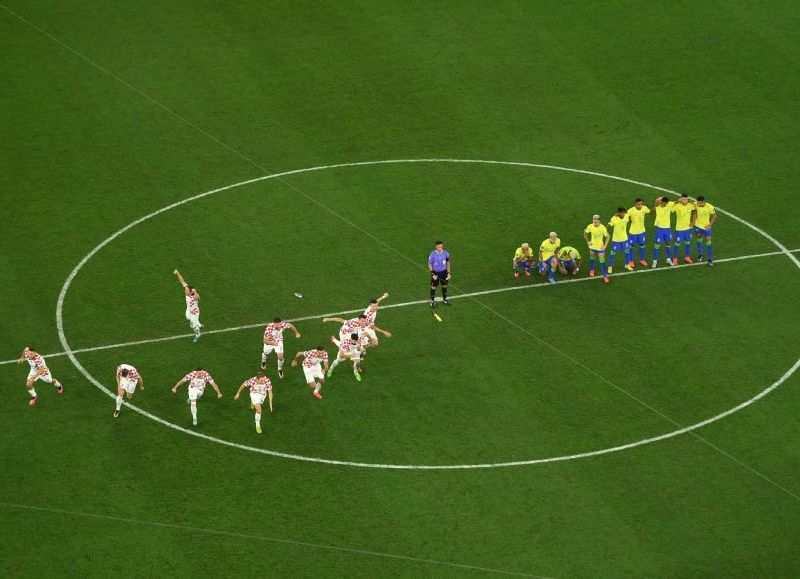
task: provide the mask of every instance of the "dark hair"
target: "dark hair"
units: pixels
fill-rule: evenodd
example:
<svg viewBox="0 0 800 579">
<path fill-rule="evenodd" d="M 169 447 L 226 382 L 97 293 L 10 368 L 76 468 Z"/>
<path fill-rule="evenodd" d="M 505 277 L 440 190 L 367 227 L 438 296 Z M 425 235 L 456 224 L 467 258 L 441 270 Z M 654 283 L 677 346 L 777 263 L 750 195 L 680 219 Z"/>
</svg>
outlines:
<svg viewBox="0 0 800 579">
<path fill-rule="evenodd" d="M 188 289 L 191 291 L 195 290 L 194 286 L 189 284 L 187 284 L 186 287 Z"/>
<path fill-rule="evenodd" d="M 370 302 L 370 304 L 377 304 L 378 302 L 378 300 L 376 299 L 372 299 Z"/>
<path fill-rule="evenodd" d="M 198 366 L 198 367 L 195 368 L 195 371 L 202 371 L 203 369 L 203 368 Z"/>
<path fill-rule="evenodd" d="M 127 377 L 129 373 L 129 371 L 127 368 L 123 368 L 122 370 L 121 368 L 120 375 L 123 377 Z"/>
<path fill-rule="evenodd" d="M 664 196 L 662 196 L 660 200 L 663 202 L 668 202 L 668 197 Z"/>
<path fill-rule="evenodd" d="M 276 323 L 277 323 L 281 322 L 281 318 L 277 317 L 275 317 L 274 319 L 273 317 L 273 322 Z"/>
<path fill-rule="evenodd" d="M 641 202 L 644 201 L 640 198 L 636 198 L 634 202 L 635 203 Z"/>
<path fill-rule="evenodd" d="M 357 341 L 359 336 L 358 335 L 357 333 L 352 333 L 350 336 L 351 340 L 356 341 Z"/>
<path fill-rule="evenodd" d="M 316 350 L 324 350 L 324 347 L 322 345 L 318 345 L 316 348 Z"/>
<path fill-rule="evenodd" d="M 436 240 L 435 243 L 435 245 L 443 245 L 443 241 L 441 240 Z"/>
<path fill-rule="evenodd" d="M 264 373 L 259 371 L 256 375 L 257 378 L 260 378 L 265 376 Z"/>
<path fill-rule="evenodd" d="M 684 193 L 683 193 L 679 196 L 682 198 L 688 198 L 688 194 Z"/>
<path fill-rule="evenodd" d="M 360 319 L 366 319 L 366 315 L 364 314 L 362 314 L 357 317 Z"/>
<path fill-rule="evenodd" d="M 623 212 L 623 213 L 627 210 L 623 207 L 618 207 L 617 210 L 618 214 L 619 212 Z"/>
<path fill-rule="evenodd" d="M 703 196 L 698 196 L 696 200 L 699 201 L 705 201 L 705 197 Z"/>
</svg>

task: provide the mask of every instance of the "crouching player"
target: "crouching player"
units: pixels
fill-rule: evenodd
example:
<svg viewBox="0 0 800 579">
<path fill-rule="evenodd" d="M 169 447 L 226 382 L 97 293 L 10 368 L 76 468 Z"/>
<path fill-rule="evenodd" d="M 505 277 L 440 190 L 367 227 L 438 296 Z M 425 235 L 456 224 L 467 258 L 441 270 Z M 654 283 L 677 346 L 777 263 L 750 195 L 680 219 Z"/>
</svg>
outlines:
<svg viewBox="0 0 800 579">
<path fill-rule="evenodd" d="M 179 386 L 188 381 L 188 400 L 192 417 L 192 424 L 197 427 L 197 401 L 203 396 L 206 384 L 211 384 L 217 394 L 217 398 L 222 398 L 222 394 L 218 386 L 208 372 L 198 367 L 178 381 L 172 389 L 172 393 L 176 394 Z"/>
<path fill-rule="evenodd" d="M 242 383 L 234 397 L 234 400 L 238 400 L 241 393 L 244 388 L 249 388 L 250 392 L 251 405 L 255 410 L 255 429 L 258 434 L 262 433 L 261 425 L 262 405 L 267 397 L 268 399 L 270 413 L 273 413 L 273 396 L 271 380 L 259 372 L 258 375 L 249 379 Z"/>
<path fill-rule="evenodd" d="M 531 276 L 531 271 L 536 269 L 536 259 L 528 243 L 522 243 L 521 246 L 516 249 L 512 261 L 512 265 L 515 279 L 520 277 L 520 270 L 524 270 L 526 278 Z"/>
<path fill-rule="evenodd" d="M 698 196 L 695 205 L 696 216 L 695 223 L 695 231 L 697 247 L 698 260 L 706 259 L 708 266 L 713 266 L 712 228 L 717 218 L 714 206 L 707 202 L 703 196 Z M 704 244 L 705 246 L 705 257 L 704 254 Z"/>
<path fill-rule="evenodd" d="M 297 367 L 299 358 L 304 355 L 303 366 L 303 370 L 306 381 L 312 392 L 312 396 L 318 399 L 323 399 L 320 392 L 325 380 L 325 374 L 328 370 L 328 354 L 322 346 L 319 346 L 314 350 L 303 351 L 297 352 L 291 363 L 291 367 Z"/>
<path fill-rule="evenodd" d="M 137 385 L 143 390 L 143 379 L 138 373 L 135 367 L 127 364 L 122 364 L 116 369 L 117 390 L 116 407 L 113 415 L 114 419 L 119 417 L 124 395 L 130 400 L 135 392 Z"/>
<path fill-rule="evenodd" d="M 559 249 L 558 258 L 558 268 L 562 275 L 575 275 L 579 272 L 581 261 L 581 255 L 575 247 L 568 246 Z"/>
<path fill-rule="evenodd" d="M 555 272 L 557 268 L 558 262 L 556 255 L 561 244 L 560 240 L 555 232 L 550 232 L 549 237 L 542 242 L 539 249 L 539 267 L 541 275 L 548 274 L 548 279 L 550 284 L 555 284 Z"/>
<path fill-rule="evenodd" d="M 352 333 L 349 337 L 345 337 L 338 340 L 331 335 L 331 341 L 339 348 L 336 359 L 332 363 L 326 375 L 330 379 L 335 368 L 344 360 L 348 359 L 353 362 L 353 371 L 355 379 L 360 382 L 362 379 L 360 366 L 361 354 L 368 339 L 366 336 L 361 336 L 357 333 Z"/>
<path fill-rule="evenodd" d="M 30 396 L 29 406 L 35 406 L 37 399 L 37 395 L 34 387 L 34 383 L 39 380 L 54 386 L 57 394 L 62 394 L 64 390 L 63 385 L 52 376 L 43 357 L 36 352 L 33 348 L 26 346 L 23 350 L 21 356 L 16 363 L 28 362 L 30 367 L 29 373 L 26 382 L 26 387 Z"/>
</svg>

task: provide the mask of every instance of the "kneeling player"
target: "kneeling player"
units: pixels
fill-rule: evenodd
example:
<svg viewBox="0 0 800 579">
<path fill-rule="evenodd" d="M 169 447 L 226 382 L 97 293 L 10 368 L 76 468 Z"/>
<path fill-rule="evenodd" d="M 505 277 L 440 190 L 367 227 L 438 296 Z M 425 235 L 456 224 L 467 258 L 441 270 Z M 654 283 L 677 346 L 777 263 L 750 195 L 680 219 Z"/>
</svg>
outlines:
<svg viewBox="0 0 800 579">
<path fill-rule="evenodd" d="M 272 385 L 269 378 L 259 373 L 258 375 L 249 379 L 242 383 L 234 397 L 237 401 L 242 391 L 246 387 L 250 389 L 250 397 L 252 406 L 255 410 L 255 427 L 258 434 L 262 433 L 261 425 L 262 405 L 267 397 L 271 414 L 273 410 L 273 400 Z"/>
<path fill-rule="evenodd" d="M 331 377 L 333 371 L 343 360 L 350 359 L 353 363 L 353 372 L 357 381 L 362 381 L 360 365 L 361 355 L 365 346 L 366 336 L 361 336 L 357 333 L 353 333 L 348 337 L 338 340 L 331 335 L 331 342 L 335 344 L 339 348 L 336 359 L 332 363 L 327 373 L 327 377 Z"/>
<path fill-rule="evenodd" d="M 116 408 L 113 414 L 114 419 L 119 417 L 121 408 L 123 401 L 123 396 L 127 396 L 128 399 L 131 399 L 135 392 L 137 385 L 143 390 L 143 380 L 134 367 L 126 364 L 121 364 L 116 370 L 117 389 Z"/>
<path fill-rule="evenodd" d="M 328 371 L 328 354 L 322 346 L 318 346 L 315 350 L 303 351 L 297 352 L 291 364 L 292 367 L 297 367 L 299 356 L 304 356 L 303 369 L 306 381 L 312 392 L 312 396 L 319 399 L 323 398 L 320 392 L 325 380 L 325 372 Z"/>
<path fill-rule="evenodd" d="M 211 384 L 217 394 L 217 398 L 222 398 L 222 393 L 210 374 L 201 368 L 197 368 L 178 381 L 172 389 L 173 394 L 177 393 L 178 386 L 188 381 L 188 400 L 191 412 L 193 425 L 197 426 L 197 402 L 203 395 L 207 383 Z"/>
<path fill-rule="evenodd" d="M 36 405 L 37 395 L 34 387 L 34 383 L 39 380 L 55 386 L 57 394 L 62 394 L 64 390 L 63 385 L 52 376 L 43 357 L 36 352 L 33 348 L 26 346 L 23 350 L 21 356 L 16 363 L 28 362 L 30 368 L 28 376 L 26 380 L 26 387 L 30 396 L 29 406 Z"/>
<path fill-rule="evenodd" d="M 524 270 L 526 277 L 531 277 L 531 271 L 536 270 L 536 259 L 528 243 L 522 243 L 521 246 L 516 249 L 512 261 L 512 265 L 515 279 L 520 277 L 520 270 Z"/>
<path fill-rule="evenodd" d="M 558 268 L 562 275 L 576 275 L 579 271 L 581 260 L 581 256 L 576 248 L 569 246 L 565 246 L 559 250 L 558 257 Z"/>
</svg>

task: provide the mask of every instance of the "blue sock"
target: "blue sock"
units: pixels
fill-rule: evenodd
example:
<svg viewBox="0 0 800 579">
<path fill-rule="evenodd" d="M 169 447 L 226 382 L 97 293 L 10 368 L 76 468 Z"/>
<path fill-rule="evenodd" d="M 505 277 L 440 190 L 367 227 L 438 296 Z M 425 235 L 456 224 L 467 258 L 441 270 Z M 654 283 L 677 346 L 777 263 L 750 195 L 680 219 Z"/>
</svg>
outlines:
<svg viewBox="0 0 800 579">
<path fill-rule="evenodd" d="M 615 251 L 611 251 L 608 258 L 608 265 L 612 267 L 613 267 L 615 259 L 615 255 L 616 253 Z"/>
<path fill-rule="evenodd" d="M 555 269 L 551 267 L 548 275 L 548 279 L 550 280 L 554 280 L 555 273 Z"/>
<path fill-rule="evenodd" d="M 704 241 L 700 240 L 696 242 L 697 246 L 697 251 L 698 257 L 702 257 L 703 255 L 703 242 Z"/>
<path fill-rule="evenodd" d="M 672 256 L 672 248 L 670 245 L 666 245 L 665 248 L 667 260 L 671 260 Z"/>
<path fill-rule="evenodd" d="M 595 260 L 594 258 L 590 258 L 589 262 L 590 266 L 590 270 L 595 270 Z"/>
<path fill-rule="evenodd" d="M 713 258 L 713 249 L 712 242 L 708 241 L 710 242 L 706 242 L 707 258 L 708 262 L 712 262 Z"/>
<path fill-rule="evenodd" d="M 690 257 L 691 251 L 691 242 L 689 241 L 684 243 L 684 253 L 686 257 Z"/>
<path fill-rule="evenodd" d="M 602 272 L 604 277 L 608 275 L 606 262 L 604 258 L 600 258 L 601 268 L 602 266 Z"/>
<path fill-rule="evenodd" d="M 627 258 L 627 262 L 630 263 L 634 261 L 634 251 L 633 246 L 628 247 Z"/>
<path fill-rule="evenodd" d="M 660 251 L 660 244 L 656 243 L 654 246 L 653 253 L 653 261 L 657 261 Z"/>
<path fill-rule="evenodd" d="M 644 260 L 645 258 L 645 247 L 644 245 L 640 245 L 639 248 L 639 258 L 640 260 Z"/>
</svg>

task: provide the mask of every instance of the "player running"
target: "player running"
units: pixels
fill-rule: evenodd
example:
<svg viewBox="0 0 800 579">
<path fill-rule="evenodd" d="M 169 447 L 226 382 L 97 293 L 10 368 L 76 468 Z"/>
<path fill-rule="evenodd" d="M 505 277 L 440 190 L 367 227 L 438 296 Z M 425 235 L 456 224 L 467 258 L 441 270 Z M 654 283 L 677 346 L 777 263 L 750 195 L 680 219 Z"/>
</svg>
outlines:
<svg viewBox="0 0 800 579">
<path fill-rule="evenodd" d="M 536 260 L 534 254 L 528 243 L 522 243 L 521 246 L 516 249 L 512 261 L 512 265 L 515 279 L 520 277 L 520 270 L 524 270 L 526 278 L 531 276 L 531 271 L 537 269 Z"/>
<path fill-rule="evenodd" d="M 328 370 L 328 354 L 322 346 L 318 346 L 317 349 L 297 352 L 291 363 L 291 367 L 297 367 L 299 356 L 304 356 L 303 365 L 303 370 L 306 381 L 312 392 L 312 396 L 318 399 L 322 399 L 321 390 L 325 380 L 325 374 Z"/>
<path fill-rule="evenodd" d="M 258 434 L 262 433 L 261 425 L 262 405 L 266 397 L 268 400 L 270 413 L 273 413 L 273 396 L 271 380 L 260 372 L 258 375 L 249 379 L 242 383 L 234 397 L 234 400 L 238 400 L 241 393 L 244 388 L 250 388 L 250 394 L 251 404 L 255 411 L 255 427 Z"/>
<path fill-rule="evenodd" d="M 357 381 L 362 381 L 360 364 L 361 358 L 366 346 L 368 340 L 365 335 L 360 335 L 355 331 L 349 336 L 337 340 L 334 336 L 330 337 L 331 342 L 335 344 L 339 349 L 335 358 L 327 372 L 326 376 L 330 378 L 335 368 L 344 360 L 348 359 L 353 362 L 353 373 Z"/>
<path fill-rule="evenodd" d="M 622 251 L 625 261 L 625 269 L 631 272 L 634 268 L 633 263 L 633 253 L 629 242 L 627 228 L 630 219 L 627 215 L 624 207 L 619 207 L 615 215 L 611 217 L 608 225 L 613 228 L 613 232 L 611 242 L 611 251 L 609 256 L 608 269 L 610 275 L 613 271 L 613 267 L 615 260 L 616 251 Z"/>
<path fill-rule="evenodd" d="M 217 399 L 222 398 L 222 394 L 218 386 L 208 372 L 199 367 L 189 373 L 179 380 L 171 390 L 175 395 L 179 386 L 188 381 L 188 402 L 190 405 L 193 426 L 197 426 L 197 401 L 203 396 L 206 384 L 211 384 L 217 394 Z"/>
<path fill-rule="evenodd" d="M 337 317 L 333 317 L 323 318 L 321 322 L 326 323 L 333 322 L 343 324 L 339 330 L 339 340 L 341 341 L 349 337 L 354 333 L 358 335 L 359 340 L 365 331 L 368 325 L 367 317 L 364 313 L 358 316 L 359 317 L 347 320 Z"/>
<path fill-rule="evenodd" d="M 371 346 L 378 346 L 378 341 L 377 332 L 388 338 L 392 336 L 391 332 L 387 331 L 376 326 L 375 322 L 377 315 L 377 311 L 380 303 L 389 297 L 388 292 L 384 292 L 382 296 L 376 299 L 371 300 L 370 303 L 363 313 L 367 321 L 367 326 L 364 331 L 367 336 L 368 336 Z"/>
<path fill-rule="evenodd" d="M 116 408 L 113 414 L 114 419 L 119 417 L 123 400 L 123 396 L 127 396 L 128 400 L 132 398 L 135 392 L 137 385 L 144 390 L 143 379 L 138 373 L 135 367 L 127 364 L 121 364 L 116 371 L 117 391 Z"/>
<path fill-rule="evenodd" d="M 636 198 L 633 206 L 629 208 L 626 214 L 630 220 L 629 235 L 629 241 L 631 248 L 631 255 L 635 251 L 635 247 L 638 246 L 639 259 L 638 263 L 644 267 L 648 266 L 645 256 L 646 233 L 645 222 L 645 216 L 651 212 L 649 208 L 643 204 L 642 198 Z"/>
<path fill-rule="evenodd" d="M 26 387 L 30 396 L 29 406 L 34 406 L 37 401 L 37 394 L 34 388 L 34 383 L 39 380 L 54 386 L 57 394 L 63 394 L 64 388 L 62 384 L 52 376 L 43 357 L 39 354 L 30 346 L 25 346 L 17 363 L 28 362 L 30 367 L 28 376 L 26 380 Z"/>
<path fill-rule="evenodd" d="M 576 275 L 579 270 L 581 262 L 581 256 L 576 248 L 570 246 L 566 246 L 559 249 L 558 256 L 558 267 L 561 274 L 566 275 Z"/>
<path fill-rule="evenodd" d="M 590 278 L 595 276 L 595 256 L 599 260 L 602 270 L 604 283 L 608 284 L 609 280 L 605 257 L 605 252 L 609 242 L 609 234 L 607 228 L 601 223 L 599 215 L 594 215 L 592 219 L 592 223 L 587 226 L 584 231 L 584 237 L 588 247 L 590 255 L 589 261 L 590 267 L 589 274 Z"/>
<path fill-rule="evenodd" d="M 540 274 L 543 275 L 547 272 L 549 282 L 551 285 L 556 283 L 555 278 L 555 273 L 557 268 L 558 262 L 556 255 L 561 244 L 561 240 L 557 236 L 556 232 L 550 232 L 549 237 L 542 242 L 539 249 L 539 266 Z"/>
<path fill-rule="evenodd" d="M 441 285 L 442 297 L 442 303 L 445 305 L 451 305 L 447 299 L 448 284 L 451 277 L 451 266 L 450 255 L 448 251 L 444 250 L 442 241 L 438 239 L 435 243 L 435 248 L 429 255 L 428 266 L 431 276 L 430 303 L 430 308 L 435 308 L 435 301 L 436 287 Z"/>
<path fill-rule="evenodd" d="M 652 268 L 656 268 L 660 251 L 661 243 L 665 244 L 665 249 L 668 265 L 675 265 L 677 258 L 673 263 L 671 243 L 672 239 L 671 222 L 671 215 L 674 211 L 675 202 L 670 201 L 665 196 L 656 199 L 654 204 L 655 208 L 655 235 Z"/>
<path fill-rule="evenodd" d="M 675 242 L 673 254 L 673 265 L 677 265 L 677 261 L 680 255 L 681 244 L 684 248 L 684 262 L 688 264 L 694 263 L 690 256 L 691 250 L 692 230 L 693 232 L 695 218 L 694 214 L 695 208 L 695 204 L 690 201 L 688 195 L 684 193 L 680 197 L 678 202 L 674 206 L 674 213 L 676 214 L 675 237 Z"/>
<path fill-rule="evenodd" d="M 284 379 L 283 367 L 284 363 L 284 355 L 283 332 L 287 329 L 293 330 L 296 339 L 301 337 L 301 335 L 293 324 L 287 322 L 283 322 L 280 317 L 275 317 L 271 323 L 266 326 L 263 338 L 263 347 L 260 367 L 262 370 L 266 369 L 267 363 L 267 356 L 274 351 L 276 352 L 278 374 L 279 378 Z"/>
<path fill-rule="evenodd" d="M 696 202 L 696 214 L 694 223 L 697 246 L 698 260 L 707 259 L 708 266 L 713 266 L 712 228 L 717 219 L 717 215 L 714 206 L 707 202 L 703 196 L 698 196 Z M 703 247 L 705 244 L 706 255 L 704 256 Z"/>
<path fill-rule="evenodd" d="M 199 306 L 200 295 L 194 287 L 186 283 L 179 270 L 175 269 L 173 272 L 184 289 L 186 304 L 185 318 L 189 321 L 190 326 L 194 333 L 193 342 L 197 343 L 200 339 L 202 325 L 199 320 L 200 311 Z"/>
</svg>

